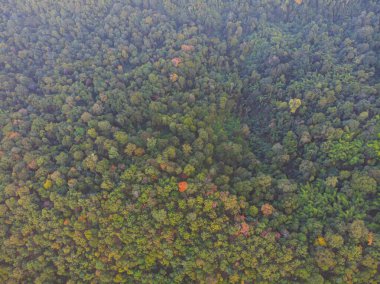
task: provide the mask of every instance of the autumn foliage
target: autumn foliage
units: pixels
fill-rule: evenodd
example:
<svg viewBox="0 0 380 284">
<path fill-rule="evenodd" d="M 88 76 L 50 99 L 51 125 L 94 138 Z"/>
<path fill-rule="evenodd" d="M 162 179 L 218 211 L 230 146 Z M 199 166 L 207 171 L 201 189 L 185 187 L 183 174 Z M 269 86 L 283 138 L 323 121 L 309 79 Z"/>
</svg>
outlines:
<svg viewBox="0 0 380 284">
<path fill-rule="evenodd" d="M 272 215 L 274 210 L 273 206 L 267 203 L 266 203 L 262 205 L 261 210 L 261 211 L 264 216 L 268 216 Z"/>
<path fill-rule="evenodd" d="M 180 182 L 178 184 L 178 188 L 179 192 L 183 192 L 187 190 L 188 186 L 188 183 L 185 181 Z"/>
</svg>

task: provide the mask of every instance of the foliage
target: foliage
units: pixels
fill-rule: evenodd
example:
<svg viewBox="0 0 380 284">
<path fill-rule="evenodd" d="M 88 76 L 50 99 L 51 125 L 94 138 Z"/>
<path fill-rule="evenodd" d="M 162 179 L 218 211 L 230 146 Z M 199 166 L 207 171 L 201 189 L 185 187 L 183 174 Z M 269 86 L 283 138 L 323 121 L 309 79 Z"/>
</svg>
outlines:
<svg viewBox="0 0 380 284">
<path fill-rule="evenodd" d="M 2 0 L 0 9 L 0 283 L 379 283 L 380 178 L 379 161 L 379 142 L 380 6 L 378 1 L 324 0 L 315 1 L 243 0 L 90 0 L 86 1 Z"/>
</svg>

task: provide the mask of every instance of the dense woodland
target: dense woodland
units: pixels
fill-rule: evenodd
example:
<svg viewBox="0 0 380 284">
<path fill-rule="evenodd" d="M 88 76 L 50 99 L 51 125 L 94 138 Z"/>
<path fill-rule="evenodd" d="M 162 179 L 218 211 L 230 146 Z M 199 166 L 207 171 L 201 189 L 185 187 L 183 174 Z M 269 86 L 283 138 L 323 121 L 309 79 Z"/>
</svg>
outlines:
<svg viewBox="0 0 380 284">
<path fill-rule="evenodd" d="M 380 2 L 374 0 L 91 0 L 0 0 L 0 283 L 307 283 L 311 284 L 360 283 L 371 284 L 380 283 L 380 79 Z"/>
</svg>

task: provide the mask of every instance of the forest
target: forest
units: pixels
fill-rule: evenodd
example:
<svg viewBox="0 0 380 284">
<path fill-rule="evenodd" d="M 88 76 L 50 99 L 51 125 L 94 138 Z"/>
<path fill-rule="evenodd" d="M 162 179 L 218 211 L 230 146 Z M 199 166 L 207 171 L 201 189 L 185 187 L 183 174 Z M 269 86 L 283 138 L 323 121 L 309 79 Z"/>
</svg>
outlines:
<svg viewBox="0 0 380 284">
<path fill-rule="evenodd" d="M 0 283 L 66 283 L 147 283 L 330 284 L 380 284 L 380 1 L 374 0 L 0 0 Z"/>
</svg>

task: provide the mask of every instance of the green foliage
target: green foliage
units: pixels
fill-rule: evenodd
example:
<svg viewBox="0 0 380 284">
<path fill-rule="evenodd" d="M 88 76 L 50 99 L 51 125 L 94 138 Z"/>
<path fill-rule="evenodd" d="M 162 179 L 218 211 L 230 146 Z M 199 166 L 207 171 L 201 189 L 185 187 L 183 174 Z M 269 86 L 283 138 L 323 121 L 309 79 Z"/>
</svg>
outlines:
<svg viewBox="0 0 380 284">
<path fill-rule="evenodd" d="M 316 260 L 317 264 L 321 269 L 322 271 L 326 271 L 330 270 L 335 267 L 337 263 L 335 259 L 335 254 L 331 251 L 327 249 L 325 249 L 317 252 L 316 256 Z"/>
<path fill-rule="evenodd" d="M 122 131 L 116 131 L 114 134 L 115 140 L 121 144 L 121 145 L 125 145 L 128 141 L 128 134 Z"/>
<path fill-rule="evenodd" d="M 364 241 L 368 234 L 368 230 L 367 230 L 363 221 L 361 220 L 355 220 L 349 227 L 349 232 L 352 237 L 355 241 Z"/>
<path fill-rule="evenodd" d="M 191 165 L 189 164 L 187 165 L 186 165 L 183 171 L 183 173 L 187 175 L 188 176 L 192 176 L 195 172 L 196 169 Z"/>
<path fill-rule="evenodd" d="M 283 144 L 288 154 L 294 154 L 297 150 L 297 140 L 295 135 L 292 131 L 288 131 L 286 135 L 283 140 Z"/>
<path fill-rule="evenodd" d="M 87 130 L 87 133 L 90 137 L 95 139 L 98 135 L 95 129 L 93 128 L 91 128 Z"/>
<path fill-rule="evenodd" d="M 364 193 L 365 194 L 376 193 L 377 187 L 377 183 L 375 179 L 370 177 L 369 176 L 362 173 L 354 173 L 352 177 L 351 184 L 351 186 L 354 191 L 360 191 Z"/>
<path fill-rule="evenodd" d="M 378 139 L 373 141 L 368 144 L 369 147 L 373 148 L 373 149 L 375 152 L 377 156 L 377 158 L 380 158 L 380 133 L 378 133 L 377 136 Z"/>
<path fill-rule="evenodd" d="M 337 141 L 332 142 L 327 145 L 327 152 L 328 156 L 332 161 L 334 163 L 339 165 L 340 164 L 344 166 L 353 166 L 359 164 L 363 162 L 363 158 L 362 152 L 363 142 L 359 140 L 352 140 L 348 138 L 344 138 Z"/>
<path fill-rule="evenodd" d="M 368 146 L 372 148 L 375 152 L 378 159 L 380 159 L 380 128 L 380 114 L 377 114 L 375 118 L 377 133 L 377 135 L 376 139 L 368 143 Z"/>
<path fill-rule="evenodd" d="M 255 217 L 257 216 L 259 211 L 257 207 L 253 205 L 249 207 L 249 214 L 251 217 Z"/>
<path fill-rule="evenodd" d="M 117 148 L 116 148 L 112 146 L 111 146 L 108 152 L 109 154 L 109 158 L 112 159 L 116 159 L 120 156 L 119 155 Z"/>
<path fill-rule="evenodd" d="M 0 283 L 372 283 L 378 283 L 379 235 L 379 108 L 379 32 L 380 6 L 378 1 L 295 1 L 259 0 L 255 1 L 205 0 L 93 1 L 3 0 L 0 8 Z"/>
</svg>

